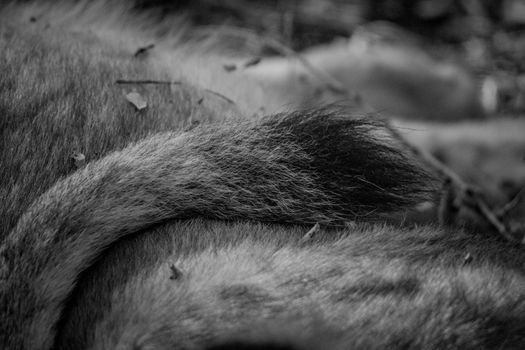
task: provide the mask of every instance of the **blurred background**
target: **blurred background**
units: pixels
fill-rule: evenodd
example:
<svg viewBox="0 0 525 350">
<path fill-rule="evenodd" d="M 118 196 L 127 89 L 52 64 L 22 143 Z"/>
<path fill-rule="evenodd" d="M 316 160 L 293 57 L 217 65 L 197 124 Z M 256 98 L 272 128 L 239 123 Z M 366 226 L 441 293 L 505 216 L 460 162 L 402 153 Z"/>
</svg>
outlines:
<svg viewBox="0 0 525 350">
<path fill-rule="evenodd" d="M 145 16 L 131 17 L 129 25 L 138 32 L 130 31 L 132 38 L 129 58 L 138 62 L 166 67 L 175 83 L 166 90 L 166 84 L 124 84 L 118 89 L 135 89 L 132 95 L 126 90 L 126 98 L 139 110 L 156 103 L 176 116 L 186 102 L 193 112 L 181 114 L 188 126 L 231 117 L 254 118 L 278 112 L 336 104 L 350 114 L 365 114 L 371 118 L 380 118 L 393 125 L 400 135 L 399 140 L 408 142 L 414 149 L 426 154 L 461 180 L 460 188 L 477 189 L 495 216 L 509 202 L 514 203 L 503 218 L 521 221 L 525 211 L 525 150 L 525 0 L 281 0 L 136 0 L 124 3 Z M 48 20 L 31 13 L 27 21 L 44 29 L 61 19 L 59 14 Z M 141 26 L 152 21 L 153 35 L 143 38 L 139 36 Z M 431 217 L 436 217 L 438 199 L 428 206 Z M 108 17 L 126 22 L 125 14 L 117 12 Z M 107 8 L 102 6 L 93 12 L 95 17 Z M 142 79 L 151 79 L 143 72 L 137 72 Z M 106 0 L 102 4 L 119 2 L 123 0 Z M 81 7 L 87 3 L 72 0 Z M 443 169 L 432 168 L 443 176 Z M 123 35 L 117 31 L 110 35 Z"/>
<path fill-rule="evenodd" d="M 257 80 L 270 91 L 299 107 L 342 102 L 367 112 L 377 112 L 397 126 L 405 138 L 414 146 L 432 155 L 459 175 L 468 185 L 479 189 L 494 210 L 525 193 L 525 13 L 525 0 L 403 0 L 220 0 L 189 0 L 185 1 L 137 0 L 136 9 L 154 10 L 162 18 L 173 14 L 182 15 L 188 26 L 202 29 L 188 31 L 192 36 L 188 41 L 199 40 L 199 33 L 221 35 L 220 43 L 236 57 L 245 59 L 224 63 L 224 70 L 233 74 L 239 71 Z M 513 208 L 514 218 L 520 218 L 525 212 L 525 205 L 519 204 Z"/>
<path fill-rule="evenodd" d="M 500 112 L 517 115 L 525 110 L 525 0 L 504 0 L 500 1 L 484 0 L 320 0 L 182 0 L 178 1 L 160 0 L 137 0 L 137 8 L 157 9 L 161 14 L 183 13 L 190 24 L 203 26 L 218 25 L 247 29 L 265 37 L 275 39 L 294 50 L 299 51 L 358 35 L 387 45 L 410 46 L 413 55 L 419 50 L 437 60 L 452 63 L 472 74 L 481 91 L 481 100 L 483 111 L 489 113 Z M 271 46 L 251 43 L 252 54 L 264 56 L 278 53 Z"/>
</svg>

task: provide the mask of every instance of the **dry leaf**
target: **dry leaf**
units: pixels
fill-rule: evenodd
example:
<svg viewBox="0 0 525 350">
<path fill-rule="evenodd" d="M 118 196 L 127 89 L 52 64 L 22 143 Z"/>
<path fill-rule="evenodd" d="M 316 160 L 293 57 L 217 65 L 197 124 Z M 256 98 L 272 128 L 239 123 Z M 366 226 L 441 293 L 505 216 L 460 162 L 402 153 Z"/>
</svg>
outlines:
<svg viewBox="0 0 525 350">
<path fill-rule="evenodd" d="M 244 64 L 244 68 L 248 68 L 249 67 L 254 66 L 260 63 L 262 59 L 260 58 L 262 57 L 255 57 L 251 59 Z"/>
<path fill-rule="evenodd" d="M 134 52 L 134 57 L 138 57 L 142 55 L 147 53 L 149 51 L 155 47 L 154 43 L 143 47 L 139 47 L 135 53 Z"/>
<path fill-rule="evenodd" d="M 472 255 L 469 253 L 468 253 L 464 256 L 463 261 L 463 265 L 467 265 L 471 263 L 474 260 Z"/>
<path fill-rule="evenodd" d="M 227 72 L 231 72 L 236 70 L 237 68 L 235 64 L 223 64 L 223 69 Z"/>
<path fill-rule="evenodd" d="M 316 223 L 303 237 L 301 240 L 302 243 L 304 243 L 308 241 L 316 234 L 320 231 L 320 227 L 319 223 Z"/>
<path fill-rule="evenodd" d="M 193 120 L 182 130 L 187 131 L 188 131 L 192 130 L 199 125 L 200 125 L 200 122 L 197 120 Z"/>
<path fill-rule="evenodd" d="M 172 280 L 176 280 L 180 279 L 183 275 L 182 271 L 176 267 L 176 266 L 172 264 L 170 267 L 171 274 L 170 279 Z"/>
<path fill-rule="evenodd" d="M 147 106 L 147 102 L 145 98 L 137 92 L 131 92 L 125 95 L 125 96 L 127 100 L 128 101 L 132 104 L 133 104 L 135 108 L 139 111 L 145 109 Z"/>
<path fill-rule="evenodd" d="M 73 161 L 75 168 L 78 169 L 82 167 L 86 164 L 86 160 L 85 155 L 79 152 L 76 152 L 72 154 L 71 158 Z"/>
</svg>

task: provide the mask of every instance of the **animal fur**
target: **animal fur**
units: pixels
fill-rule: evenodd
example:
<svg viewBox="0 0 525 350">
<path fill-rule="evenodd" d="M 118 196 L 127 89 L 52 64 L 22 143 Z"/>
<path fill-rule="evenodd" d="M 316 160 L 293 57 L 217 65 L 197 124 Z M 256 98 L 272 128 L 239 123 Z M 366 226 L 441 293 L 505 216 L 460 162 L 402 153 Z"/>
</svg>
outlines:
<svg viewBox="0 0 525 350">
<path fill-rule="evenodd" d="M 382 223 L 391 213 L 400 212 L 427 198 L 433 186 L 432 178 L 392 140 L 381 123 L 333 109 L 287 112 L 255 120 L 231 120 L 179 130 L 193 117 L 219 119 L 210 106 L 220 103 L 190 78 L 172 89 L 134 87 L 148 98 L 148 108 L 136 112 L 123 96 L 123 88 L 112 83 L 117 79 L 148 77 L 174 80 L 177 76 L 165 62 L 171 48 L 145 61 L 133 59 L 136 40 L 148 40 L 148 20 L 141 19 L 143 38 L 131 29 L 126 16 L 115 18 L 107 7 L 100 18 L 101 3 L 89 6 L 47 8 L 30 6 L 3 8 L 0 29 L 0 102 L 2 139 L 1 158 L 1 212 L 0 347 L 8 349 L 197 349 L 268 348 L 272 349 L 521 348 L 525 342 L 523 265 L 525 261 L 522 250 L 490 237 L 475 237 L 465 232 L 446 232 L 431 225 L 409 229 Z M 81 152 L 89 162 L 76 171 L 70 160 L 71 152 Z M 187 65 L 190 54 L 182 49 L 169 56 Z M 256 110 L 259 103 L 249 102 L 230 114 Z M 318 222 L 322 228 L 306 239 L 305 233 Z M 230 96 L 241 94 L 242 84 Z"/>
</svg>

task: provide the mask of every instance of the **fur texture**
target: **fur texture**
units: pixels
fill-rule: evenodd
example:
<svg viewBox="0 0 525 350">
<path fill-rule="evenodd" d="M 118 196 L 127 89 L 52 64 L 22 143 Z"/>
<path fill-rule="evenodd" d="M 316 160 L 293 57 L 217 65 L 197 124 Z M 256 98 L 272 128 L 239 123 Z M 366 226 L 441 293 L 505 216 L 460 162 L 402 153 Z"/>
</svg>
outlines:
<svg viewBox="0 0 525 350">
<path fill-rule="evenodd" d="M 521 250 L 489 237 L 474 237 L 464 232 L 444 232 L 432 226 L 409 229 L 377 223 L 427 198 L 434 180 L 393 141 L 381 123 L 332 109 L 300 111 L 247 120 L 264 100 L 241 99 L 242 93 L 259 91 L 242 77 L 229 77 L 236 106 L 198 87 L 204 83 L 188 75 L 182 84 L 169 88 L 134 86 L 149 101 L 146 110 L 135 111 L 122 95 L 128 91 L 112 82 L 121 78 L 181 79 L 171 67 L 191 64 L 191 49 L 171 49 L 166 38 L 158 38 L 161 51 L 144 61 L 132 58 L 138 42 L 152 39 L 149 20 L 122 15 L 122 7 L 108 8 L 99 4 L 49 8 L 21 6 L 3 9 L 0 30 L 0 120 L 2 133 L 1 164 L 1 212 L 0 347 L 8 349 L 257 349 L 516 348 L 522 348 L 525 341 L 523 279 L 525 257 Z M 84 153 L 89 164 L 76 171 L 70 162 L 71 151 Z M 192 118 L 228 120 L 180 131 Z M 304 235 L 314 223 L 321 223 L 321 229 L 306 240 Z M 210 66 L 198 65 L 200 74 Z M 210 63 L 221 57 L 209 56 Z"/>
<path fill-rule="evenodd" d="M 50 329 L 56 322 L 63 303 L 73 288 L 75 279 L 103 249 L 124 235 L 136 232 L 165 220 L 201 217 L 231 220 L 240 219 L 299 224 L 343 225 L 345 220 L 367 219 L 371 212 L 376 212 L 374 216 L 415 202 L 426 189 L 419 181 L 417 166 L 397 150 L 377 140 L 367 122 L 344 117 L 328 111 L 322 111 L 269 117 L 257 123 L 240 123 L 196 128 L 192 131 L 180 134 L 170 133 L 154 136 L 88 165 L 83 169 L 60 181 L 33 203 L 20 218 L 2 246 L 3 260 L 7 267 L 3 284 L 2 303 L 16 305 L 11 311 L 8 305 L 6 334 L 23 334 L 35 344 L 49 344 Z M 21 315 L 35 314 L 31 323 Z M 14 304 L 12 300 L 23 295 L 23 300 Z"/>
</svg>

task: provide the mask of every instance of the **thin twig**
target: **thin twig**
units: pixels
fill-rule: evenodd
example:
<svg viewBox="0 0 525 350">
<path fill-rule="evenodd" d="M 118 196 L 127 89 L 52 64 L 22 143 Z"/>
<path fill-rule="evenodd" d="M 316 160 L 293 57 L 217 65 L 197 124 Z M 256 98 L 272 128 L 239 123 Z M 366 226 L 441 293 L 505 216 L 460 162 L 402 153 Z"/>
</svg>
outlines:
<svg viewBox="0 0 525 350">
<path fill-rule="evenodd" d="M 215 91 L 208 89 L 203 89 L 203 90 L 220 98 L 221 98 L 230 104 L 236 106 L 236 103 L 234 101 L 227 97 Z"/>
<path fill-rule="evenodd" d="M 513 198 L 508 202 L 500 209 L 496 212 L 497 217 L 501 219 L 506 217 L 509 213 L 512 210 L 522 201 L 525 196 L 525 187 L 524 185 Z"/>
<path fill-rule="evenodd" d="M 461 194 L 462 204 L 479 215 L 497 231 L 502 236 L 507 240 L 516 243 L 523 243 L 523 237 L 515 237 L 519 232 L 513 230 L 509 230 L 508 226 L 500 219 L 503 218 L 496 213 L 503 212 L 503 208 L 496 212 L 487 204 L 485 200 L 475 188 L 465 182 L 459 175 L 442 163 L 432 155 L 412 145 L 393 127 L 388 123 L 386 124 L 394 137 L 411 151 L 415 155 L 437 172 L 441 176 L 448 180 L 459 189 Z"/>
<path fill-rule="evenodd" d="M 507 225 L 500 220 L 497 216 L 492 209 L 489 208 L 486 202 L 483 199 L 479 198 L 475 203 L 479 211 L 482 215 L 497 231 L 499 233 L 510 242 L 521 242 L 514 238 L 507 228 Z"/>
<path fill-rule="evenodd" d="M 115 84 L 136 84 L 145 85 L 149 84 L 164 85 L 182 85 L 184 84 L 180 81 L 169 81 L 151 80 L 145 79 L 147 80 L 133 80 L 123 79 L 119 79 L 115 81 Z"/>
<path fill-rule="evenodd" d="M 184 83 L 180 81 L 173 81 L 151 80 L 135 80 L 121 79 L 115 80 L 115 84 L 123 85 L 126 84 L 133 84 L 146 85 L 150 84 L 155 85 L 184 85 Z M 233 100 L 217 92 L 209 89 L 201 89 L 206 92 L 214 95 L 224 100 L 230 104 L 236 105 Z"/>
<path fill-rule="evenodd" d="M 470 187 L 467 183 L 462 180 L 461 177 L 452 170 L 429 153 L 425 152 L 417 147 L 416 147 L 411 144 L 401 135 L 397 129 L 392 126 L 387 122 L 387 126 L 390 131 L 395 138 L 399 141 L 417 157 L 424 161 L 442 177 L 450 179 L 451 182 L 458 186 L 460 190 L 465 190 Z"/>
</svg>

